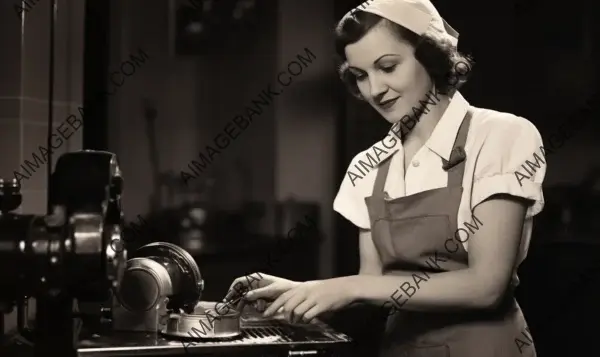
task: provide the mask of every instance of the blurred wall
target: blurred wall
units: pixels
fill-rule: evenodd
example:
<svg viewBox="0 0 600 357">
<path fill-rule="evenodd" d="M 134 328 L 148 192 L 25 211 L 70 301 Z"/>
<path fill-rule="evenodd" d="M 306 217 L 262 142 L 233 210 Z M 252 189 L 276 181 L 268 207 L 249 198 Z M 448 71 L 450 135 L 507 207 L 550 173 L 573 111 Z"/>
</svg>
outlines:
<svg viewBox="0 0 600 357">
<path fill-rule="evenodd" d="M 170 50 L 172 44 L 169 39 L 170 7 L 174 2 L 162 0 L 130 0 L 112 2 L 111 63 L 117 64 L 125 57 L 141 48 L 149 55 L 146 66 L 128 80 L 109 104 L 109 149 L 118 153 L 125 178 L 124 206 L 127 220 L 149 211 L 148 197 L 153 190 L 142 104 L 143 98 L 149 98 L 157 106 L 158 116 L 156 125 L 160 167 L 160 171 L 190 171 L 186 166 L 204 149 L 235 115 L 242 113 L 269 83 L 277 83 L 277 75 L 301 55 L 308 59 L 306 48 L 315 56 L 273 102 L 233 143 L 219 154 L 202 175 L 212 175 L 216 180 L 215 192 L 220 209 L 232 210 L 239 208 L 243 199 L 271 202 L 288 198 L 317 201 L 322 207 L 322 228 L 326 236 L 320 259 L 321 276 L 332 275 L 333 260 L 332 237 L 332 202 L 337 183 L 333 183 L 334 163 L 334 112 L 333 93 L 329 90 L 333 72 L 331 29 L 333 25 L 333 6 L 327 2 L 300 3 L 292 0 L 272 1 L 277 10 L 272 27 L 262 29 L 257 42 L 247 51 L 237 49 L 234 55 L 213 54 L 193 57 L 175 57 Z"/>
<path fill-rule="evenodd" d="M 17 2 L 1 2 L 0 7 L 0 46 L 3 50 L 0 54 L 0 154 L 0 178 L 7 179 L 18 178 L 22 186 L 23 200 L 21 212 L 29 214 L 46 214 L 46 207 L 47 135 L 49 86 L 50 26 L 50 1 L 45 1 L 16 10 Z M 84 2 L 72 0 L 57 0 L 55 35 L 53 119 L 54 133 L 52 156 L 53 164 L 62 153 L 81 149 L 82 126 L 72 127 L 65 120 L 73 113 L 78 120 L 82 119 L 78 109 L 83 101 Z M 14 171 L 20 172 L 15 177 Z"/>
<path fill-rule="evenodd" d="M 556 134 L 573 131 L 573 136 L 569 139 L 550 157 L 544 186 L 549 187 L 559 184 L 576 184 L 582 181 L 592 168 L 600 166 L 600 144 L 597 139 L 600 123 L 594 119 L 598 114 L 598 94 L 600 82 L 598 66 L 600 43 L 598 35 L 598 25 L 594 15 L 598 13 L 598 2 L 591 0 L 578 0 L 573 6 L 565 7 L 555 2 L 550 2 L 513 0 L 512 13 L 512 24 L 515 28 L 512 41 L 515 49 L 514 63 L 512 69 L 515 80 L 511 89 L 514 94 L 516 106 L 515 113 L 532 121 L 540 131 L 546 146 L 550 146 L 550 140 Z M 595 112 L 588 112 L 586 117 L 591 118 L 582 129 L 574 129 L 574 118 L 580 117 L 586 101 L 593 96 L 596 96 Z"/>
<path fill-rule="evenodd" d="M 275 104 L 276 140 L 275 150 L 276 154 L 276 199 L 281 200 L 291 197 L 319 202 L 321 206 L 321 219 L 325 240 L 321 246 L 320 267 L 321 277 L 332 277 L 335 260 L 332 201 L 340 183 L 334 182 L 335 172 L 336 137 L 334 124 L 337 110 L 333 82 L 337 77 L 334 72 L 333 19 L 333 1 L 312 1 L 280 0 L 279 5 L 277 50 L 279 58 L 277 67 L 283 69 L 302 47 L 308 47 L 317 57 L 303 75 L 295 78 L 296 82 L 289 92 Z"/>
<path fill-rule="evenodd" d="M 1 1 L 0 7 L 0 110 L 0 178 L 7 179 L 18 178 L 22 186 L 23 201 L 20 212 L 26 214 L 45 214 L 47 201 L 47 148 L 49 83 L 50 33 L 50 1 L 42 1 L 16 10 L 17 2 Z M 78 107 L 82 107 L 83 99 L 84 10 L 85 2 L 77 0 L 57 0 L 55 29 L 53 121 L 52 164 L 63 153 L 82 149 L 82 127 L 73 121 L 73 116 L 69 120 L 74 126 L 65 121 L 72 114 L 78 120 L 82 119 Z M 5 315 L 5 330 L 9 331 L 16 327 L 16 314 Z M 35 301 L 31 298 L 29 316 L 35 316 Z M 14 171 L 20 172 L 15 176 Z"/>
</svg>

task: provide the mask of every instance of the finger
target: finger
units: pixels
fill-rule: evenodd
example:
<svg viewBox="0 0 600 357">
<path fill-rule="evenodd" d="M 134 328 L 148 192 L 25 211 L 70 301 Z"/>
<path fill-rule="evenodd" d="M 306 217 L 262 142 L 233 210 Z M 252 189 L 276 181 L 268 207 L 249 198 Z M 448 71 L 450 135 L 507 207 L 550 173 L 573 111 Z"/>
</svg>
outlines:
<svg viewBox="0 0 600 357">
<path fill-rule="evenodd" d="M 236 280 L 238 284 L 232 284 L 231 289 L 239 295 L 243 296 L 249 291 L 255 289 L 254 284 L 257 288 L 261 287 L 260 281 L 264 278 L 260 273 L 253 273 L 246 276 L 241 277 Z"/>
<path fill-rule="evenodd" d="M 258 289 L 261 285 L 261 280 L 265 279 L 265 275 L 261 273 L 257 272 L 244 276 L 238 278 L 233 281 L 228 291 L 228 292 L 223 300 L 224 302 L 240 296 L 246 296 L 247 292 L 253 289 L 253 282 Z"/>
<path fill-rule="evenodd" d="M 252 289 L 251 280 L 248 280 L 248 276 L 239 279 L 238 284 L 237 284 L 233 286 L 233 288 L 239 295 L 243 295 Z"/>
<path fill-rule="evenodd" d="M 240 297 L 233 297 L 235 298 L 227 299 L 223 299 L 222 304 L 222 306 L 224 306 L 228 308 L 228 309 L 232 309 L 243 299 Z"/>
<path fill-rule="evenodd" d="M 254 273 L 245 277 L 246 279 L 246 284 L 250 289 L 254 289 L 254 285 L 256 285 L 256 289 L 257 288 L 261 287 L 261 282 L 264 278 L 264 276 L 260 273 Z"/>
<path fill-rule="evenodd" d="M 239 286 L 240 283 L 243 283 L 244 279 L 243 277 L 238 277 L 233 281 L 228 289 L 228 292 L 235 291 L 235 287 Z"/>
<path fill-rule="evenodd" d="M 224 299 L 222 300 L 225 302 L 234 299 L 239 296 L 240 286 L 243 285 L 243 278 L 238 278 L 233 281 L 233 282 L 229 288 L 227 293 Z"/>
<path fill-rule="evenodd" d="M 258 311 L 263 312 L 265 311 L 268 305 L 266 304 L 268 304 L 267 300 L 261 299 L 259 300 L 258 301 Z"/>
<path fill-rule="evenodd" d="M 230 289 L 231 290 L 228 290 L 225 296 L 222 300 L 222 302 L 227 302 L 232 300 L 236 297 L 237 293 L 235 291 Z"/>
<path fill-rule="evenodd" d="M 294 294 L 293 296 L 288 299 L 283 308 L 284 315 L 287 321 L 292 322 L 295 318 L 295 313 L 294 312 L 296 308 L 304 302 L 306 301 L 306 296 L 303 294 Z"/>
<path fill-rule="evenodd" d="M 246 304 L 242 297 L 239 297 L 234 299 L 221 302 L 222 303 L 217 303 L 217 307 L 216 310 L 219 314 L 219 315 L 223 315 L 223 313 L 219 313 L 220 312 L 218 308 L 219 304 L 221 304 L 222 309 L 220 310 L 225 311 L 224 314 L 231 312 L 237 313 L 238 312 L 242 312 Z"/>
<path fill-rule="evenodd" d="M 314 307 L 317 303 L 309 300 L 305 300 L 297 306 L 293 311 L 291 322 L 295 324 L 301 321 L 304 321 L 305 314 Z"/>
<path fill-rule="evenodd" d="M 307 323 L 312 323 L 316 321 L 316 317 L 323 313 L 324 312 L 323 308 L 319 303 L 315 304 L 307 311 L 306 312 L 303 317 L 303 321 Z"/>
<path fill-rule="evenodd" d="M 249 301 L 255 301 L 259 299 L 276 299 L 280 292 L 280 290 L 275 284 L 271 284 L 264 287 L 252 290 L 245 294 L 244 298 Z"/>
<path fill-rule="evenodd" d="M 267 304 L 266 300 L 262 299 L 257 299 L 259 300 L 254 301 L 252 305 L 255 309 L 256 311 L 260 312 L 264 312 L 264 311 L 266 308 L 266 304 Z"/>
<path fill-rule="evenodd" d="M 264 317 L 270 317 L 277 313 L 280 308 L 282 308 L 290 297 L 293 296 L 293 292 L 294 288 L 280 295 L 266 310 L 263 314 Z"/>
<path fill-rule="evenodd" d="M 231 305 L 230 305 L 226 302 L 217 302 L 215 305 L 215 312 L 220 316 L 225 315 L 229 313 L 231 309 Z"/>
</svg>

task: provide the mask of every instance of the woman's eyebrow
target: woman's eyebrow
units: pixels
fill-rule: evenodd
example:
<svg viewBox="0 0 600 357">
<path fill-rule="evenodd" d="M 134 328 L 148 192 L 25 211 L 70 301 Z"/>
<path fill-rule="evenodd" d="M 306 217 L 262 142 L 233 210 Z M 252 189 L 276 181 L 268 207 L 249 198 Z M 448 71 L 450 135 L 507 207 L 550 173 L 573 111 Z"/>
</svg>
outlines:
<svg viewBox="0 0 600 357">
<path fill-rule="evenodd" d="M 379 64 L 377 63 L 383 60 L 387 57 L 400 57 L 400 55 L 398 54 L 384 54 L 376 59 L 373 63 L 374 64 Z M 360 71 L 364 71 L 359 68 L 353 66 L 349 66 L 348 68 Z"/>
<path fill-rule="evenodd" d="M 373 63 L 376 64 L 380 61 L 386 58 L 387 57 L 398 57 L 401 55 L 397 54 L 385 54 L 376 59 Z"/>
</svg>

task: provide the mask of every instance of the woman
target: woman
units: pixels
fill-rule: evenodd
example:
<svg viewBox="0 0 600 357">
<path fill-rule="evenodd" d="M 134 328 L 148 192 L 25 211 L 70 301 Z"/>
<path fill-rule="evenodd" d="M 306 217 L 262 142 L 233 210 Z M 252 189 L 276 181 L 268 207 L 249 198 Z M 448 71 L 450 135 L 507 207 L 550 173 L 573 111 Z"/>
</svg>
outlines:
<svg viewBox="0 0 600 357">
<path fill-rule="evenodd" d="M 353 94 L 370 104 L 393 127 L 384 139 L 355 157 L 334 201 L 334 209 L 359 228 L 360 270 L 359 275 L 305 282 L 295 282 L 262 274 L 254 274 L 254 287 L 245 276 L 235 280 L 226 299 L 232 299 L 241 284 L 249 289 L 245 300 L 267 299 L 273 301 L 265 312 L 266 317 L 281 311 L 291 321 L 309 321 L 325 312 L 337 310 L 357 301 L 378 304 L 390 310 L 380 356 L 423 356 L 498 357 L 535 356 L 535 350 L 522 313 L 513 296 L 517 268 L 526 255 L 532 228 L 532 219 L 543 207 L 542 183 L 545 173 L 544 161 L 531 165 L 543 151 L 540 134 L 529 121 L 511 114 L 470 106 L 457 89 L 468 77 L 467 73 L 457 74 L 459 66 L 472 63 L 457 51 L 458 34 L 439 15 L 428 0 L 370 0 L 344 16 L 337 29 L 338 53 L 344 61 L 339 72 Z"/>
</svg>

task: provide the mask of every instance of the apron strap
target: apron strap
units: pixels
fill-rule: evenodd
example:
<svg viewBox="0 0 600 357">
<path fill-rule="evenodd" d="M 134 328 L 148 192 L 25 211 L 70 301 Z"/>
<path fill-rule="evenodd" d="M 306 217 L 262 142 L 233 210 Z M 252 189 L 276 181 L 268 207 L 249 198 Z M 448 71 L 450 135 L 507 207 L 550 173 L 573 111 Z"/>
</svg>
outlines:
<svg viewBox="0 0 600 357">
<path fill-rule="evenodd" d="M 469 109 L 463 120 L 459 129 L 448 161 L 442 158 L 443 167 L 448 173 L 448 187 L 462 187 L 466 160 L 466 154 L 464 149 L 469 131 L 471 119 L 473 114 L 471 110 Z"/>
<path fill-rule="evenodd" d="M 375 181 L 372 194 L 373 198 L 375 198 L 379 201 L 383 202 L 385 198 L 385 185 L 389 170 L 391 161 L 391 158 L 395 155 L 391 155 L 387 158 L 379 163 Z"/>
</svg>

